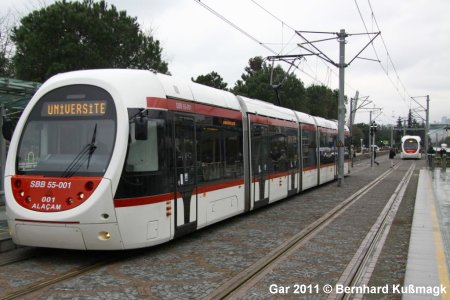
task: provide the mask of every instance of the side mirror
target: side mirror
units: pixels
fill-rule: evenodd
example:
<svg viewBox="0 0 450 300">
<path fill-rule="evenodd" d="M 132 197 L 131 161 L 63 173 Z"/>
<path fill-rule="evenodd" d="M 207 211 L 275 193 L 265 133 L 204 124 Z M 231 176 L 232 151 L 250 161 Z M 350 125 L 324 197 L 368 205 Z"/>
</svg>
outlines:
<svg viewBox="0 0 450 300">
<path fill-rule="evenodd" d="M 4 139 L 10 141 L 12 137 L 14 130 L 14 125 L 12 121 L 10 120 L 4 120 L 2 128 L 2 132 Z"/>
<path fill-rule="evenodd" d="M 135 124 L 135 139 L 138 140 L 147 140 L 148 136 L 148 118 L 145 116 L 140 116 L 136 117 L 134 122 Z"/>
</svg>

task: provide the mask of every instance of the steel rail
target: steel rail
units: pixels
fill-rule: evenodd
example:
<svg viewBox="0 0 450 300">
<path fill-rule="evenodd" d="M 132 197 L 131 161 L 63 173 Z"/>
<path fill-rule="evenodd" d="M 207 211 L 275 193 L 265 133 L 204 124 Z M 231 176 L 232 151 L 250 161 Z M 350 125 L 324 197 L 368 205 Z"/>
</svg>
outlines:
<svg viewBox="0 0 450 300">
<path fill-rule="evenodd" d="M 360 248 L 356 252 L 346 269 L 337 283 L 347 287 L 362 287 L 368 284 L 376 263 L 386 240 L 388 234 L 409 182 L 415 169 L 416 163 L 414 162 L 410 167 L 402 179 L 381 213 L 361 244 Z M 361 294 L 357 294 L 345 293 L 338 295 L 331 293 L 327 299 L 343 299 L 360 298 Z"/>
<path fill-rule="evenodd" d="M 11 251 L 5 252 L 0 254 L 0 267 L 12 264 L 18 262 L 26 260 L 41 255 L 43 251 L 40 249 L 34 248 L 22 247 Z"/>
<path fill-rule="evenodd" d="M 0 297 L 0 300 L 7 300 L 21 298 L 24 296 L 54 284 L 80 275 L 88 272 L 108 265 L 121 260 L 126 257 L 122 255 L 114 255 L 112 256 L 93 263 L 86 264 L 75 269 L 62 274 L 50 279 L 38 282 L 24 287 L 9 294 Z"/>
<path fill-rule="evenodd" d="M 248 268 L 240 272 L 204 298 L 205 300 L 214 299 L 234 299 L 243 297 L 248 290 L 258 282 L 275 267 L 299 248 L 325 228 L 351 206 L 400 166 L 398 163 L 394 168 L 391 168 L 363 187 L 311 224 L 287 240 L 268 254 L 260 259 Z"/>
</svg>

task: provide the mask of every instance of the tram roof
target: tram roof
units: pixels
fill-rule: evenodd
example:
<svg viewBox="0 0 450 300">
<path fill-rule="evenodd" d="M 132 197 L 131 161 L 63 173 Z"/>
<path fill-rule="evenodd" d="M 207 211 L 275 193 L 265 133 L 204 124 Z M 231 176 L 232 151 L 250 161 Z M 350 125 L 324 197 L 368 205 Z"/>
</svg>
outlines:
<svg viewBox="0 0 450 300">
<path fill-rule="evenodd" d="M 198 84 L 194 82 L 158 73 L 156 75 L 162 84 L 166 94 L 169 97 L 179 98 L 197 102 L 236 110 L 240 110 L 240 106 L 238 101 L 234 95 L 230 92 L 206 86 Z"/>
<path fill-rule="evenodd" d="M 330 120 L 320 117 L 314 117 L 316 121 L 318 126 L 321 127 L 333 129 L 337 130 L 338 128 L 337 122 L 332 120 Z"/>
<path fill-rule="evenodd" d="M 166 95 L 170 97 L 174 97 L 227 108 L 237 110 L 241 110 L 240 105 L 235 95 L 227 91 L 217 89 L 205 86 L 186 80 L 179 79 L 168 75 L 151 73 L 151 71 L 122 70 L 118 72 L 104 72 L 109 70 L 86 70 L 82 71 L 77 71 L 60 74 L 56 77 L 70 77 L 81 74 L 93 76 L 101 74 L 116 77 L 117 74 L 121 74 L 126 78 L 145 75 L 146 80 L 141 80 L 148 89 L 148 80 L 153 77 L 158 79 L 163 88 Z M 7 111 L 6 115 L 10 114 L 14 114 L 23 110 L 42 83 L 26 81 L 3 77 L 0 77 L 0 105 L 3 105 Z M 337 129 L 337 123 L 320 117 L 315 117 L 305 113 L 294 111 L 290 109 L 278 106 L 268 102 L 240 96 L 244 101 L 249 112 L 251 113 L 292 121 L 298 121 L 305 124 L 316 124 L 321 127 Z M 134 91 L 137 84 L 134 77 Z"/>
<path fill-rule="evenodd" d="M 297 121 L 294 112 L 295 111 L 275 105 L 269 102 L 264 101 L 240 96 L 244 101 L 246 105 L 248 112 L 269 117 L 272 117 L 284 120 L 293 121 Z"/>
<path fill-rule="evenodd" d="M 302 112 L 295 111 L 295 113 L 297 117 L 300 122 L 300 123 L 307 124 L 315 125 L 314 117 L 306 113 Z"/>
</svg>

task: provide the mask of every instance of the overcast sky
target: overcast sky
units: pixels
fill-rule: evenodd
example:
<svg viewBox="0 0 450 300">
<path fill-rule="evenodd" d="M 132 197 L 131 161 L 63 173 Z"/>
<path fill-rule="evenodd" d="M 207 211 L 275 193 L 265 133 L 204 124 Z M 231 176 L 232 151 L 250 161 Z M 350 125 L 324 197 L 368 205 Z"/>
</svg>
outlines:
<svg viewBox="0 0 450 300">
<path fill-rule="evenodd" d="M 314 0 L 273 0 L 203 0 L 201 1 L 250 35 L 254 40 L 234 28 L 203 7 L 196 0 L 146 0 L 107 0 L 120 10 L 126 10 L 128 15 L 137 17 L 144 30 L 151 30 L 156 38 L 162 42 L 164 60 L 169 62 L 169 69 L 173 76 L 189 79 L 213 71 L 218 72 L 231 88 L 239 78 L 250 58 L 256 56 L 269 56 L 275 53 L 284 55 L 306 53 L 296 45 L 304 41 L 292 30 L 308 31 L 337 32 L 342 29 L 351 34 L 381 31 L 381 35 L 360 56 L 364 58 L 379 59 L 381 63 L 357 58 L 345 70 L 345 95 L 353 97 L 358 89 L 360 96 L 368 96 L 373 103 L 366 107 L 382 108 L 382 114 L 374 112 L 377 122 L 394 124 L 399 116 L 406 117 L 410 108 L 424 118 L 426 113 L 410 97 L 430 95 L 430 123 L 439 122 L 443 116 L 450 118 L 450 0 L 444 0 Z M 338 88 L 338 69 L 316 57 L 311 56 L 301 62 L 295 73 L 307 86 L 314 84 L 324 84 L 333 89 Z M 32 10 L 56 2 L 52 0 L 0 0 L 0 12 L 3 16 L 8 10 L 17 16 L 24 15 Z M 347 64 L 368 42 L 370 37 L 366 34 L 349 36 L 346 45 L 346 60 Z M 315 45 L 334 61 L 338 62 L 339 43 L 335 39 Z M 357 113 L 356 122 L 369 122 L 368 110 L 359 109 Z M 308 40 L 331 38 L 336 35 L 303 34 Z M 426 105 L 426 97 L 418 97 L 417 101 L 422 105 Z M 264 47 L 254 41 L 264 43 Z M 286 71 L 289 65 L 284 64 Z"/>
</svg>

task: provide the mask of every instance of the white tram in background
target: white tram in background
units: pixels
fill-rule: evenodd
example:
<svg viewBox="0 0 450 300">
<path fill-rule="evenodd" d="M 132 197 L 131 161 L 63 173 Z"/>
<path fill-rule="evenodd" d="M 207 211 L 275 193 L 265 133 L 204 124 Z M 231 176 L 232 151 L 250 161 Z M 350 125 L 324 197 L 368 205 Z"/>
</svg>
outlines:
<svg viewBox="0 0 450 300">
<path fill-rule="evenodd" d="M 401 142 L 401 159 L 421 159 L 421 137 L 419 136 L 414 136 L 406 135 L 402 137 Z"/>
<path fill-rule="evenodd" d="M 231 93 L 148 71 L 130 70 L 90 70 L 65 73 L 52 77 L 37 91 L 20 118 L 10 144 L 5 177 L 5 190 L 8 223 L 13 240 L 16 244 L 32 246 L 77 249 L 128 249 L 151 246 L 162 243 L 235 215 L 246 212 L 298 193 L 336 178 L 336 157 L 337 123 L 283 108 L 264 102 L 235 95 Z M 348 155 L 346 151 L 345 172 L 349 171 Z"/>
</svg>

